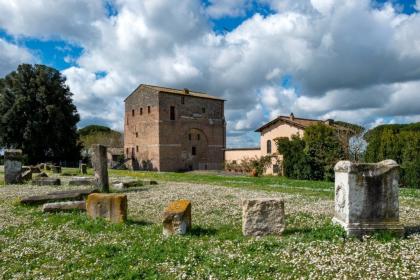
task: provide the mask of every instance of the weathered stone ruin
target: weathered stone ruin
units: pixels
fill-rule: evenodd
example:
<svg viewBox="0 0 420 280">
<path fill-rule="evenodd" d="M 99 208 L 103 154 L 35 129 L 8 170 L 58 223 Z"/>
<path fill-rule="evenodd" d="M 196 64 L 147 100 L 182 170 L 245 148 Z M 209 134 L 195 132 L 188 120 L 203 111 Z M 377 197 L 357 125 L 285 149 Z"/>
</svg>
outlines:
<svg viewBox="0 0 420 280">
<path fill-rule="evenodd" d="M 97 189 L 84 189 L 80 190 L 72 190 L 52 192 L 44 195 L 31 196 L 22 198 L 20 202 L 26 205 L 37 205 L 46 203 L 57 202 L 76 200 L 84 200 L 90 194 L 97 192 Z"/>
<path fill-rule="evenodd" d="M 42 186 L 57 186 L 61 185 L 61 181 L 59 178 L 41 177 L 37 177 L 33 179 L 32 182 L 33 185 Z"/>
<path fill-rule="evenodd" d="M 101 192 L 109 192 L 109 183 L 107 165 L 107 147 L 105 146 L 96 144 L 92 146 L 93 149 L 92 164 L 95 171 L 95 182 L 96 186 L 100 189 Z"/>
<path fill-rule="evenodd" d="M 65 212 L 78 210 L 81 211 L 86 211 L 86 201 L 82 200 L 83 201 L 71 201 L 59 202 L 45 203 L 42 208 L 42 212 L 46 213 Z"/>
<path fill-rule="evenodd" d="M 285 219 L 284 202 L 282 199 L 268 198 L 264 198 L 260 199 L 248 199 L 242 201 L 243 212 L 242 217 L 242 227 L 243 235 L 248 236 L 281 235 L 285 228 Z"/>
<path fill-rule="evenodd" d="M 111 194 L 95 193 L 89 195 L 86 201 L 86 206 L 87 214 L 90 218 L 94 219 L 99 218 L 103 218 L 113 223 L 122 223 L 126 221 L 127 217 L 127 196 L 120 194 Z"/>
<path fill-rule="evenodd" d="M 399 221 L 399 166 L 394 160 L 387 160 L 377 163 L 353 163 L 349 161 L 340 161 L 335 166 L 335 213 L 333 221 L 341 225 L 346 231 L 348 235 L 357 236 L 359 237 L 366 234 L 370 234 L 378 230 L 387 230 L 401 236 L 404 232 L 404 228 Z"/>
<path fill-rule="evenodd" d="M 81 163 L 80 162 L 79 169 L 80 173 L 83 175 L 87 174 L 87 164 Z"/>
<path fill-rule="evenodd" d="M 164 236 L 177 235 L 183 235 L 187 233 L 191 228 L 192 224 L 191 217 L 191 202 L 188 200 L 178 200 L 172 202 L 165 208 L 163 216 L 163 232 Z"/>
<path fill-rule="evenodd" d="M 73 177 L 75 178 L 71 178 L 68 183 L 71 186 L 86 186 L 93 185 L 94 183 L 92 179 L 85 177 Z"/>
<path fill-rule="evenodd" d="M 22 151 L 17 149 L 6 149 L 4 152 L 4 176 L 5 184 L 18 184 L 22 183 L 22 175 L 21 177 L 22 169 Z"/>
</svg>

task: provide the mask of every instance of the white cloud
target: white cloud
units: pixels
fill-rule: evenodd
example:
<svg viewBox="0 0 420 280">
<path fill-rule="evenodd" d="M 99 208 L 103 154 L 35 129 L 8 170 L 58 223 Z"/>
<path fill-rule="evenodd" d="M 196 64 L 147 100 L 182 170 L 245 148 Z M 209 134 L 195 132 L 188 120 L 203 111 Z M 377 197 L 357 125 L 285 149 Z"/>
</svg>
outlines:
<svg viewBox="0 0 420 280">
<path fill-rule="evenodd" d="M 102 19 L 105 15 L 105 9 L 101 0 L 91 0 L 87 1 L 81 0 L 58 0 L 50 1 L 34 0 L 30 1 L 24 0 L 0 0 L 0 9 L 1 13 L 0 20 L 0 26 L 6 30 L 10 34 L 34 37 L 46 39 L 51 38 L 61 38 L 78 42 L 89 39 L 93 39 L 96 35 L 95 22 Z"/>
<path fill-rule="evenodd" d="M 12 71 L 16 70 L 17 66 L 22 63 L 32 63 L 38 60 L 26 49 L 18 46 L 14 44 L 8 42 L 0 38 L 0 78 Z"/>
<path fill-rule="evenodd" d="M 255 14 L 235 29 L 222 35 L 214 33 L 208 17 L 216 18 L 241 15 L 252 1 L 211 1 L 206 8 L 197 0 L 174 1 L 156 0 L 150 1 L 116 0 L 112 3 L 117 11 L 116 16 L 106 17 L 102 2 L 68 1 L 51 4 L 51 9 L 41 9 L 39 0 L 23 5 L 23 1 L 12 2 L 0 0 L 0 8 L 11 21 L 0 21 L 0 26 L 11 34 L 45 38 L 56 36 L 77 42 L 84 47 L 84 51 L 77 61 L 77 66 L 64 70 L 83 119 L 102 119 L 116 126 L 122 127 L 123 100 L 140 82 L 201 90 L 227 99 L 226 108 L 229 134 L 237 137 L 279 114 L 289 114 L 292 110 L 298 117 L 333 118 L 362 123 L 374 123 L 378 117 L 386 121 L 405 121 L 417 119 L 420 111 L 413 100 L 419 97 L 416 90 L 420 85 L 420 33 L 416 31 L 420 25 L 420 14 L 402 15 L 389 4 L 374 9 L 369 0 L 346 1 L 342 0 L 290 0 L 284 1 L 264 0 L 276 13 L 265 16 Z M 56 16 L 55 11 L 59 4 L 64 5 L 70 17 Z M 281 83 L 284 76 L 292 76 L 292 88 L 282 88 Z M 55 26 L 47 25 L 51 17 L 57 22 Z M 99 71 L 107 73 L 104 77 L 94 75 Z"/>
<path fill-rule="evenodd" d="M 221 18 L 227 16 L 231 17 L 244 16 L 246 12 L 252 5 L 252 0 L 209 0 L 209 6 L 205 9 L 208 15 L 213 18 Z"/>
</svg>

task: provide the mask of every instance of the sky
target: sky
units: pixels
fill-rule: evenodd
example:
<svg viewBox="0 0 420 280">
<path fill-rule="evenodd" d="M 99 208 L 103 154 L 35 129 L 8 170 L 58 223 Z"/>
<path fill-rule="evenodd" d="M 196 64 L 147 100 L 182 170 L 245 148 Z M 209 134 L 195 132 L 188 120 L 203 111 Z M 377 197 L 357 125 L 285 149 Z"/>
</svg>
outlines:
<svg viewBox="0 0 420 280">
<path fill-rule="evenodd" d="M 259 145 L 259 136 L 253 130 L 280 115 L 288 115 L 292 112 L 298 117 L 341 120 L 362 125 L 369 128 L 386 123 L 407 123 L 420 121 L 420 0 L 201 0 L 30 0 L 0 0 L 0 78 L 6 75 L 23 63 L 46 64 L 59 70 L 66 77 L 81 119 L 79 127 L 91 124 L 101 124 L 123 131 L 124 99 L 141 83 L 202 91 L 226 99 L 227 147 L 251 147 Z"/>
</svg>

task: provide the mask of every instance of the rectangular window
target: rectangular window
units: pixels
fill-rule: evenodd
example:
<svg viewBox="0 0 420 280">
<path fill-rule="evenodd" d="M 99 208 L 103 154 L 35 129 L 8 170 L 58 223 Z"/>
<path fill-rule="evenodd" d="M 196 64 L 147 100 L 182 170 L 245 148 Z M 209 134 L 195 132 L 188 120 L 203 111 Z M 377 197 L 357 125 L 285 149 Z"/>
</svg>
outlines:
<svg viewBox="0 0 420 280">
<path fill-rule="evenodd" d="M 139 152 L 139 148 L 140 147 L 136 146 L 136 152 Z"/>
<path fill-rule="evenodd" d="M 132 112 L 132 116 L 136 115 L 135 114 L 135 110 L 133 108 Z"/>
<path fill-rule="evenodd" d="M 137 139 L 138 137 L 138 132 L 135 133 L 136 137 Z"/>
<path fill-rule="evenodd" d="M 143 113 L 143 108 L 140 108 L 140 115 L 144 114 Z"/>
<path fill-rule="evenodd" d="M 174 106 L 170 106 L 170 120 L 175 120 L 175 107 Z"/>
<path fill-rule="evenodd" d="M 126 119 L 126 123 L 128 126 L 129 122 L 129 119 L 127 115 Z"/>
<path fill-rule="evenodd" d="M 150 106 L 148 106 L 148 112 L 150 115 L 151 110 Z"/>
<path fill-rule="evenodd" d="M 181 104 L 185 104 L 185 98 L 183 95 L 181 98 Z"/>
<path fill-rule="evenodd" d="M 126 148 L 126 152 L 127 158 L 129 155 L 129 150 L 130 149 Z"/>
<path fill-rule="evenodd" d="M 193 146 L 192 149 L 192 155 L 195 156 L 196 154 L 196 147 Z"/>
<path fill-rule="evenodd" d="M 132 147 L 132 156 L 133 158 L 135 154 L 134 147 Z"/>
</svg>

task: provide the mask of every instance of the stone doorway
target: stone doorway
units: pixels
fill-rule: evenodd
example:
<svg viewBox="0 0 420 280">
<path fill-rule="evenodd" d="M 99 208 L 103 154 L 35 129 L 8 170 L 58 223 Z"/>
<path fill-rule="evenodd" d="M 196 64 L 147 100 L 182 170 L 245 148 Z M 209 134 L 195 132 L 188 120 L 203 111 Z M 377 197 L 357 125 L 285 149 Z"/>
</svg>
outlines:
<svg viewBox="0 0 420 280">
<path fill-rule="evenodd" d="M 182 160 L 184 161 L 184 165 L 186 170 L 201 170 L 206 169 L 208 161 L 208 142 L 206 134 L 201 130 L 196 128 L 192 128 L 187 131 L 184 135 L 182 143 Z"/>
</svg>

